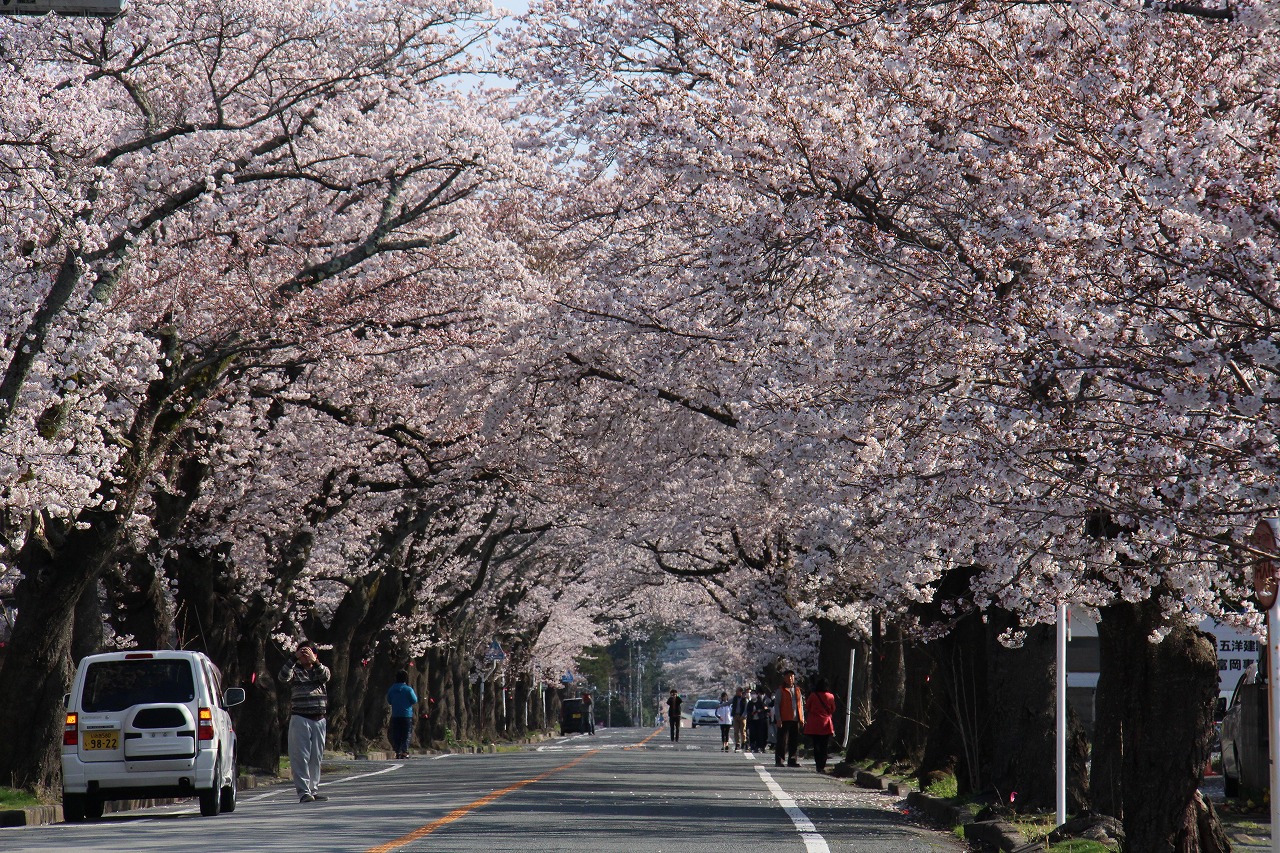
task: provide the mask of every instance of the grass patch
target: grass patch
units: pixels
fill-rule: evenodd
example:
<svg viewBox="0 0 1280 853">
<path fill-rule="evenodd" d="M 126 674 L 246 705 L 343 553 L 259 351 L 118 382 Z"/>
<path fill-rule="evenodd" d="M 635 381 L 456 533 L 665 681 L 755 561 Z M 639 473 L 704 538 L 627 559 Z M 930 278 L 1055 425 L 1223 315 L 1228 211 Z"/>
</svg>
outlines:
<svg viewBox="0 0 1280 853">
<path fill-rule="evenodd" d="M 35 795 L 23 790 L 5 787 L 0 787 L 0 810 L 7 810 L 40 805 L 40 801 Z"/>
<path fill-rule="evenodd" d="M 1084 839 L 1068 839 L 1048 847 L 1048 853 L 1114 853 L 1114 849 L 1096 841 Z"/>
<path fill-rule="evenodd" d="M 949 775 L 935 780 L 924 789 L 924 793 L 942 799 L 955 799 L 958 795 L 958 783 L 954 775 Z"/>
<path fill-rule="evenodd" d="M 1016 827 L 1029 842 L 1040 841 L 1047 837 L 1056 826 L 1056 816 L 1048 814 L 1039 815 L 1029 813 L 1015 815 L 1009 818 L 1009 822 Z"/>
</svg>

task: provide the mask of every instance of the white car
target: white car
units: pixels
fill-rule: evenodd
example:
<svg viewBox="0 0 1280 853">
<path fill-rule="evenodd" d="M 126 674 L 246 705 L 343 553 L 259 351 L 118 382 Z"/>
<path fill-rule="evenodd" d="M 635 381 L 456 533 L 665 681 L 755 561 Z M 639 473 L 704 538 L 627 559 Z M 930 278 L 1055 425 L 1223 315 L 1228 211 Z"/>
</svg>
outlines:
<svg viewBox="0 0 1280 853">
<path fill-rule="evenodd" d="M 695 704 L 692 713 L 692 727 L 696 728 L 699 723 L 711 725 L 719 725 L 719 720 L 715 713 L 719 703 L 716 699 L 698 699 Z"/>
<path fill-rule="evenodd" d="M 205 654 L 187 651 L 127 651 L 88 656 L 80 661 L 66 704 L 62 762 L 64 818 L 70 822 L 99 819 L 106 800 L 160 797 L 199 797 L 201 815 L 211 816 L 235 810 L 238 772 L 235 734 L 227 708 L 245 701 L 244 689 L 232 688 L 222 692 L 219 672 Z"/>
</svg>

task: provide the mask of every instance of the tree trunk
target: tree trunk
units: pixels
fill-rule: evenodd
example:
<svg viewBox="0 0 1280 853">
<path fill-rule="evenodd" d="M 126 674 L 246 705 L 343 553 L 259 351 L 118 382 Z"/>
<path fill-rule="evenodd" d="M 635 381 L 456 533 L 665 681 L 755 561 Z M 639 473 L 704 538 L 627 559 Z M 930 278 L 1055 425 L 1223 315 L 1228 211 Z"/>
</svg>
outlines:
<svg viewBox="0 0 1280 853">
<path fill-rule="evenodd" d="M 424 699 L 425 712 L 428 716 L 423 725 L 423 736 L 424 742 L 431 745 L 440 744 L 446 740 L 445 732 L 451 715 L 450 704 L 446 699 L 447 681 L 449 673 L 449 665 L 441 648 L 430 648 L 424 656 L 427 682 Z"/>
<path fill-rule="evenodd" d="M 364 684 L 361 689 L 360 708 L 358 714 L 353 714 L 353 728 L 348 739 L 354 744 L 382 744 L 386 736 L 390 713 L 390 707 L 386 700 L 387 689 L 395 682 L 395 675 L 398 670 L 405 669 L 409 677 L 408 684 L 422 700 L 423 693 L 416 669 L 407 660 L 407 655 L 402 648 L 389 642 L 381 642 L 377 646 L 365 672 Z"/>
<path fill-rule="evenodd" d="M 832 742 L 837 745 L 844 742 L 846 718 L 845 709 L 849 707 L 849 678 L 850 650 L 854 645 L 847 628 L 826 619 L 818 619 L 816 623 L 819 633 L 818 671 L 827 681 L 828 687 L 836 699 L 836 712 L 833 719 L 835 730 Z"/>
<path fill-rule="evenodd" d="M 288 709 L 288 696 L 280 696 L 274 677 L 288 658 L 269 639 L 277 621 L 274 608 L 255 595 L 246 600 L 237 585 L 233 570 L 227 565 L 229 550 L 226 546 L 204 554 L 186 546 L 178 548 L 169 568 L 177 584 L 179 623 L 177 627 L 184 646 L 205 651 L 222 672 L 224 687 L 237 686 L 246 689 L 246 703 L 231 710 L 235 720 L 241 765 L 276 772 L 281 754 L 281 737 Z"/>
<path fill-rule="evenodd" d="M 983 787 L 991 787 L 999 801 L 1020 810 L 1052 808 L 1056 801 L 1055 745 L 1056 713 L 1056 630 L 1054 625 L 1039 625 L 1025 629 L 1026 639 L 1020 648 L 1008 649 L 996 640 L 1003 629 L 1015 627 L 1016 620 L 1004 611 L 991 611 L 986 625 L 987 645 L 988 718 L 999 718 L 999 724 L 990 727 L 983 743 L 984 762 Z"/>
<path fill-rule="evenodd" d="M 906 644 L 904 651 L 905 675 L 905 694 L 901 724 L 893 755 L 895 761 L 913 767 L 918 766 L 923 757 L 929 736 L 929 709 L 932 705 L 932 696 L 936 682 L 934 677 L 932 656 L 917 643 L 911 642 Z"/>
<path fill-rule="evenodd" d="M 1221 848 L 1221 829 L 1215 813 L 1204 807 L 1198 791 L 1210 747 L 1218 677 L 1215 647 L 1211 637 L 1179 620 L 1165 620 L 1156 595 L 1135 605 L 1121 601 L 1103 609 L 1098 629 L 1101 654 L 1091 789 L 1096 807 L 1122 820 L 1129 849 L 1139 851 L 1176 851 L 1180 853 L 1215 853 Z M 1162 642 L 1152 643 L 1149 638 L 1158 630 L 1168 630 Z"/>
<path fill-rule="evenodd" d="M 237 744 L 241 766 L 263 770 L 274 776 L 278 771 L 287 721 L 289 695 L 282 695 L 275 677 L 288 658 L 268 641 L 265 634 L 255 632 L 242 637 L 235 646 L 234 667 L 235 679 L 223 683 L 238 684 L 246 689 L 246 703 L 231 709 L 237 732 Z"/>
<path fill-rule="evenodd" d="M 104 628 L 105 610 L 102 585 L 96 580 L 87 584 L 76 604 L 73 620 L 72 643 L 72 659 L 73 667 L 84 657 L 103 651 L 105 635 Z"/>
<path fill-rule="evenodd" d="M 166 466 L 164 484 L 151 492 L 154 505 L 151 522 L 155 535 L 141 552 L 132 549 L 104 574 L 109 601 L 115 603 L 106 616 L 119 635 L 132 636 L 138 649 L 175 649 L 177 637 L 176 620 L 167 579 L 157 568 L 167 562 L 165 556 L 188 517 L 195 501 L 200 497 L 205 480 L 212 468 L 197 454 L 188 454 Z"/>
<path fill-rule="evenodd" d="M 59 776 L 63 721 L 59 712 L 72 675 L 72 642 L 76 608 L 81 598 L 91 593 L 101 568 L 113 551 L 119 527 L 115 516 L 87 510 L 79 517 L 90 525 L 80 529 L 71 528 L 69 523 L 45 519 L 29 533 L 17 560 L 21 575 L 14 594 L 17 613 L 0 677 L 0 724 L 9 735 L 0 738 L 0 784 L 27 789 L 56 787 Z"/>
<path fill-rule="evenodd" d="M 115 605 L 106 615 L 117 635 L 132 637 L 138 649 L 175 649 L 176 636 L 173 611 L 168 596 L 167 584 L 157 572 L 148 554 L 138 556 L 104 575 L 108 601 Z"/>
<path fill-rule="evenodd" d="M 873 618 L 872 657 L 872 723 L 849 749 L 850 756 L 857 759 L 868 758 L 887 761 L 893 759 L 902 725 L 907 692 L 906 686 L 905 645 L 901 630 L 896 624 L 878 614 Z"/>
<path fill-rule="evenodd" d="M 926 774 L 954 772 L 960 793 L 977 794 L 983 789 L 982 747 L 991 721 L 989 717 L 986 653 L 986 633 L 978 614 L 970 614 L 960 619 L 947 636 L 925 646 L 933 659 L 931 718 L 931 730 L 921 767 L 921 781 L 926 782 Z"/>
<path fill-rule="evenodd" d="M 513 724 L 510 728 L 511 733 L 518 737 L 526 737 L 528 733 L 528 724 L 526 720 L 526 710 L 529 706 L 530 696 L 530 686 L 528 676 L 522 673 L 517 678 L 513 687 L 510 709 Z"/>
<path fill-rule="evenodd" d="M 16 596 L 20 610 L 0 674 L 0 719 L 9 735 L 0 738 L 0 784 L 29 790 L 55 788 L 60 771 L 59 751 L 62 740 L 62 720 L 50 710 L 59 707 L 63 695 L 68 690 L 72 674 L 71 647 L 74 601 L 68 599 L 78 598 L 75 586 L 52 590 L 46 595 L 24 593 L 20 581 Z"/>
</svg>

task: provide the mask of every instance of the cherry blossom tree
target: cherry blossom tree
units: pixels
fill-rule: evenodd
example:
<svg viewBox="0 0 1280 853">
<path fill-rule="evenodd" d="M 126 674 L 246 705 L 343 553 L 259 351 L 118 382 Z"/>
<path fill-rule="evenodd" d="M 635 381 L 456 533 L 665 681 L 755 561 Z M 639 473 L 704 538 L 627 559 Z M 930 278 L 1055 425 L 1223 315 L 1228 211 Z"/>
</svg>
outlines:
<svg viewBox="0 0 1280 853">
<path fill-rule="evenodd" d="M 1130 624 L 1199 650 L 1182 614 L 1213 612 L 1239 597 L 1238 576 L 1221 568 L 1254 513 L 1273 505 L 1270 413 L 1255 394 L 1269 372 L 1267 304 L 1273 255 L 1274 76 L 1267 71 L 1274 31 L 1266 7 L 1117 9 L 1106 6 L 809 3 L 593 4 L 541 3 L 519 55 L 526 69 L 556 65 L 558 88 L 529 97 L 536 113 L 555 117 L 566 169 L 578 168 L 594 191 L 571 210 L 593 290 L 573 302 L 585 328 L 608 330 L 584 370 L 595 379 L 629 375 L 672 405 L 703 413 L 757 440 L 727 459 L 754 464 L 754 485 L 780 503 L 772 516 L 798 548 L 793 564 L 819 584 L 895 607 L 931 599 L 946 572 L 978 567 L 963 595 L 942 608 L 1003 607 L 1038 622 L 1063 600 L 1156 608 Z M 1126 817 L 1153 846 L 1196 831 L 1189 804 L 1207 744 L 1206 701 L 1186 718 L 1187 750 L 1176 755 L 1178 786 L 1124 805 Z M 1201 694 L 1214 676 L 1190 650 L 1183 655 Z M 706 532 L 706 506 L 694 501 L 684 529 Z M 1148 755 L 1153 744 L 1132 743 L 1126 754 Z"/>
<path fill-rule="evenodd" d="M 465 40 L 485 30 L 479 3 L 355 4 L 134 3 L 123 17 L 102 23 L 51 18 L 2 23 L 7 79 L 2 133 L 14 251 L 5 253 L 15 282 L 0 390 L 4 432 L 27 459 L 49 441 L 84 449 L 61 467 L 81 478 L 59 503 L 33 494 L 30 514 L 10 513 L 7 566 L 16 581 L 17 623 L 3 671 L 0 715 L 33 736 L 0 749 L 0 776 L 21 785 L 49 781 L 54 759 L 36 744 L 54 743 L 57 699 L 65 689 L 69 614 L 118 551 L 152 473 L 174 453 L 187 423 L 231 382 L 273 361 L 305 364 L 322 354 L 334 329 L 411 327 L 433 314 L 428 302 L 476 257 L 494 257 L 491 226 L 510 214 L 499 182 L 520 169 L 496 117 L 447 82 L 467 61 Z M 18 457 L 6 482 L 39 482 L 54 467 L 32 479 Z"/>
</svg>

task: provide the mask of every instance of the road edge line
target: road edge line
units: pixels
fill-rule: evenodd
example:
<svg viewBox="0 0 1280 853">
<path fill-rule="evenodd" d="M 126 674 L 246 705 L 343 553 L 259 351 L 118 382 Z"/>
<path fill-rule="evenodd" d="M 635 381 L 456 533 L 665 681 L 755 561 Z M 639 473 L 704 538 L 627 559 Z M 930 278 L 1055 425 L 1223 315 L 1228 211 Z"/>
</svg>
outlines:
<svg viewBox="0 0 1280 853">
<path fill-rule="evenodd" d="M 774 798 L 791 819 L 805 846 L 807 853 L 831 853 L 828 844 L 812 822 L 798 806 L 795 801 L 773 778 L 764 767 L 756 764 L 755 769 Z"/>
</svg>

